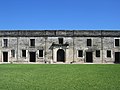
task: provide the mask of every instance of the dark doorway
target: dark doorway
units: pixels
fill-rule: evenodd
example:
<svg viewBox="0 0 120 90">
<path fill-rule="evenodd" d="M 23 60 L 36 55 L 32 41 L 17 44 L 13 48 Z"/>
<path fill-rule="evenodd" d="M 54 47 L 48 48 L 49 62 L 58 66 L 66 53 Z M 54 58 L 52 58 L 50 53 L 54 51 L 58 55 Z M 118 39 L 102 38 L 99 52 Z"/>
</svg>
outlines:
<svg viewBox="0 0 120 90">
<path fill-rule="evenodd" d="M 36 52 L 30 52 L 30 62 L 36 62 Z"/>
<path fill-rule="evenodd" d="M 3 62 L 8 62 L 8 52 L 3 52 Z"/>
<path fill-rule="evenodd" d="M 57 52 L 57 62 L 65 62 L 65 53 L 63 49 L 59 49 Z"/>
<path fill-rule="evenodd" d="M 120 63 L 120 52 L 115 52 L 115 63 Z"/>
<path fill-rule="evenodd" d="M 86 62 L 88 62 L 92 63 L 93 61 L 93 57 L 92 52 L 86 52 Z"/>
</svg>

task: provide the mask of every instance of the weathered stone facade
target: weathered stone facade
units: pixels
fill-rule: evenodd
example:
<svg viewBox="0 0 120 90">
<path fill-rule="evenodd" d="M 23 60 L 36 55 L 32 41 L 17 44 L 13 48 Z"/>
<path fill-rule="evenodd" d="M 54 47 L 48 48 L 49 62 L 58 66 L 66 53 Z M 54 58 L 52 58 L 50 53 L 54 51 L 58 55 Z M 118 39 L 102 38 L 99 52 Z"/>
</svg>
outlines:
<svg viewBox="0 0 120 90">
<path fill-rule="evenodd" d="M 98 30 L 11 30 L 9 31 L 0 31 L 0 63 L 120 63 L 120 31 L 112 31 Z"/>
</svg>

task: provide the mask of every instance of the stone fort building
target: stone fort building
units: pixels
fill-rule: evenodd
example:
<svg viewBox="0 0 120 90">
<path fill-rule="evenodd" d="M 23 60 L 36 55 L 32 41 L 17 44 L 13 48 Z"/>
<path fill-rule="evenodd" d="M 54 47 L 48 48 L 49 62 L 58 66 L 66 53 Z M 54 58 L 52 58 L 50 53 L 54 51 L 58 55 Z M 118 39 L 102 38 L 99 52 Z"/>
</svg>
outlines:
<svg viewBox="0 0 120 90">
<path fill-rule="evenodd" d="M 120 63 L 120 31 L 96 30 L 8 30 L 4 31 L 0 31 L 0 63 Z"/>
</svg>

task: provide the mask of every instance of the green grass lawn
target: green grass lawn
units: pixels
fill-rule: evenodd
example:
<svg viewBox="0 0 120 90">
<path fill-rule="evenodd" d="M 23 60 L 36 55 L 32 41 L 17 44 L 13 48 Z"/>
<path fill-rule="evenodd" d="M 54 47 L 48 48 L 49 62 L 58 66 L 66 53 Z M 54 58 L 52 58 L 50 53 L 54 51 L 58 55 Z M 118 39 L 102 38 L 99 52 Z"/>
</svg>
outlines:
<svg viewBox="0 0 120 90">
<path fill-rule="evenodd" d="M 70 65 L 63 64 L 57 65 L 53 64 L 30 64 L 26 65 L 14 64 L 1 64 L 0 67 L 0 90 L 120 90 L 120 65 L 116 64 L 118 65 L 113 64 L 109 65 L 101 64 L 103 65 L 89 64 L 68 64 Z"/>
</svg>

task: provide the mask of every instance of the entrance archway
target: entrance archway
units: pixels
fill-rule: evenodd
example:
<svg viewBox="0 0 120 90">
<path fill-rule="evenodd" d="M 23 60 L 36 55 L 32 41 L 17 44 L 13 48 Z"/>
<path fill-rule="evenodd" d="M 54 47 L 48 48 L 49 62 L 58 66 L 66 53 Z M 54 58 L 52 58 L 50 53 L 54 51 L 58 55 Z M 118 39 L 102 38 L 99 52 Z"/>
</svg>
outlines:
<svg viewBox="0 0 120 90">
<path fill-rule="evenodd" d="M 115 52 L 115 63 L 120 63 L 120 52 Z"/>
<path fill-rule="evenodd" d="M 30 62 L 36 62 L 36 52 L 30 52 Z"/>
<path fill-rule="evenodd" d="M 93 62 L 93 53 L 91 52 L 86 52 L 86 62 L 91 63 Z"/>
<path fill-rule="evenodd" d="M 8 62 L 8 52 L 3 52 L 3 62 Z"/>
<path fill-rule="evenodd" d="M 57 62 L 65 62 L 65 53 L 63 49 L 59 49 L 57 52 Z"/>
</svg>

